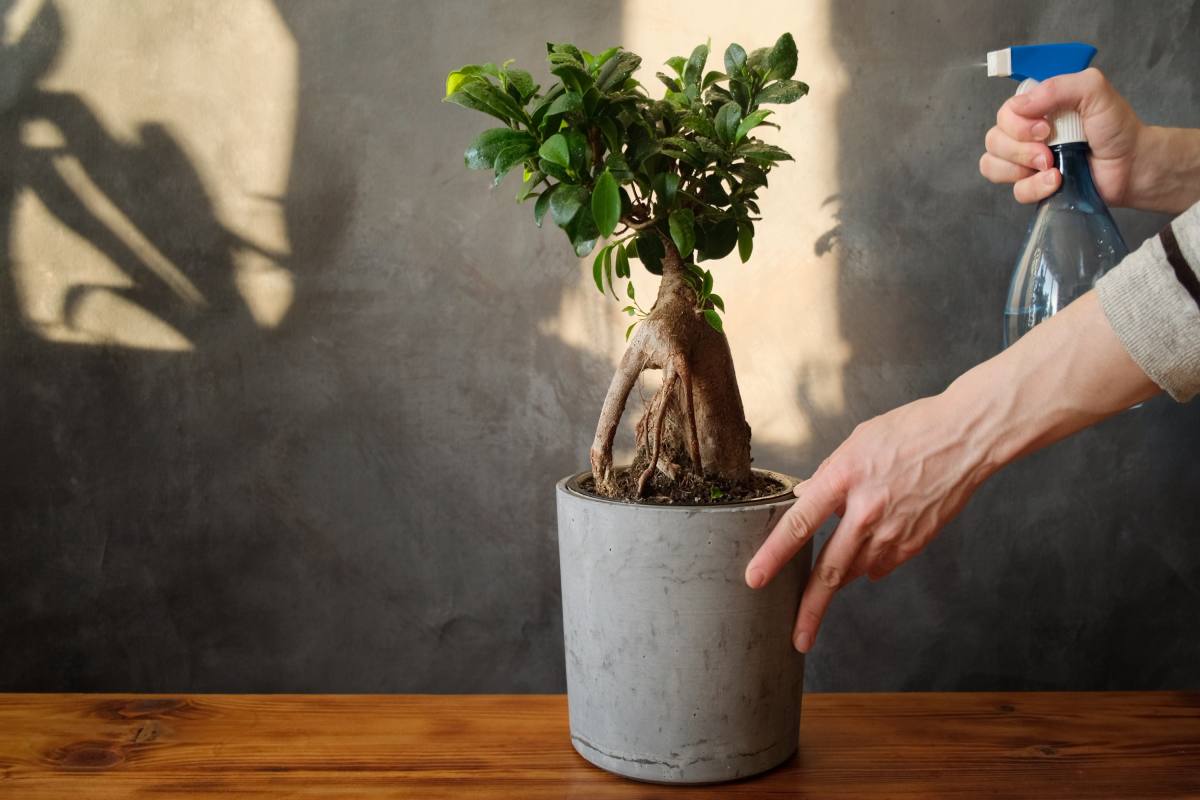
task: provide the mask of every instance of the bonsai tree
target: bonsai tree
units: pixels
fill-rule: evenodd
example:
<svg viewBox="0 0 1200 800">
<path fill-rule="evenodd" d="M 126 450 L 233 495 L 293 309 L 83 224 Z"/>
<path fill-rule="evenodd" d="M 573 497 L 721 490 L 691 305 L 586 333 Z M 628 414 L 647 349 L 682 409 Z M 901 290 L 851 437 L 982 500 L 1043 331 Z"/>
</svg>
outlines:
<svg viewBox="0 0 1200 800">
<path fill-rule="evenodd" d="M 635 319 L 626 331 L 627 347 L 604 400 L 589 458 L 596 491 L 605 496 L 646 496 L 652 492 L 710 499 L 752 492 L 750 437 L 729 347 L 722 328 L 723 299 L 715 293 L 713 275 L 699 264 L 728 256 L 736 246 L 743 263 L 750 258 L 759 214 L 758 192 L 767 186 L 770 169 L 791 155 L 754 135 L 760 126 L 774 126 L 764 105 L 794 102 L 808 92 L 806 84 L 792 79 L 798 59 L 794 39 L 785 32 L 772 47 L 750 52 L 733 43 L 724 52 L 724 71 L 705 71 L 710 45 L 698 45 L 688 58 L 668 58 L 669 72 L 656 73 L 666 88 L 662 99 L 653 98 L 633 75 L 642 58 L 617 46 L 595 55 L 569 44 L 547 44 L 550 71 L 556 79 L 544 92 L 528 72 L 506 63 L 469 65 L 448 74 L 445 100 L 490 115 L 504 124 L 481 132 L 465 151 L 466 166 L 494 171 L 493 187 L 519 165 L 524 179 L 516 200 L 532 201 L 534 222 L 540 227 L 548 216 L 562 230 L 579 258 L 595 252 L 592 273 L 598 291 L 628 298 L 624 311 Z M 642 370 L 662 370 L 663 380 L 636 427 L 636 457 L 630 473 L 613 469 L 612 445 L 628 397 Z M 637 300 L 629 272 L 634 261 L 661 278 L 655 301 L 647 309 Z"/>
</svg>

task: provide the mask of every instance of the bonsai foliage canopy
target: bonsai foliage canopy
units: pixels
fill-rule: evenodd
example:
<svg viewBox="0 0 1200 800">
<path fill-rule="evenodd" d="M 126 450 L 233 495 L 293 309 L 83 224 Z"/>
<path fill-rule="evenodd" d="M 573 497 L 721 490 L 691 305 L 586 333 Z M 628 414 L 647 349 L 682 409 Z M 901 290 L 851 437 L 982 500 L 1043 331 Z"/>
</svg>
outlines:
<svg viewBox="0 0 1200 800">
<path fill-rule="evenodd" d="M 656 72 L 666 91 L 656 100 L 633 75 L 642 58 L 617 46 L 594 55 L 571 44 L 547 44 L 547 60 L 555 80 L 543 91 L 526 70 L 488 63 L 464 66 L 448 75 L 445 100 L 490 115 L 503 124 L 481 132 L 465 151 L 466 166 L 494 172 L 493 187 L 519 165 L 524 179 L 516 200 L 533 200 L 533 221 L 541 227 L 547 215 L 566 235 L 578 257 L 592 253 L 601 237 L 608 239 L 595 256 L 592 273 L 598 290 L 616 293 L 613 278 L 629 278 L 631 260 L 639 260 L 649 272 L 661 275 L 666 246 L 673 244 L 683 262 L 700 311 L 711 326 L 720 332 L 724 300 L 714 293 L 712 274 L 695 263 L 725 257 L 736 247 L 743 263 L 751 257 L 759 191 L 767 186 L 770 169 L 791 155 L 753 135 L 760 126 L 774 126 L 764 105 L 791 103 L 808 93 L 807 84 L 792 79 L 798 58 L 793 36 L 785 32 L 772 47 L 747 52 L 735 43 L 725 50 L 723 70 L 704 71 L 711 47 L 702 43 L 688 56 L 667 59 L 668 72 Z M 625 292 L 633 304 L 624 309 L 632 316 L 646 318 L 629 283 Z"/>
</svg>

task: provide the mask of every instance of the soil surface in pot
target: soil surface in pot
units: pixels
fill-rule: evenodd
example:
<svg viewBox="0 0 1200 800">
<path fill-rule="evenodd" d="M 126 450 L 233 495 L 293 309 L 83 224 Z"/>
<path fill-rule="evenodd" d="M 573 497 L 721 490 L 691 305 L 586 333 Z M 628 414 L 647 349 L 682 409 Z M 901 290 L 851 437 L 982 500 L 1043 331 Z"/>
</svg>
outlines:
<svg viewBox="0 0 1200 800">
<path fill-rule="evenodd" d="M 743 502 L 786 492 L 786 487 L 782 482 L 757 471 L 753 473 L 749 486 L 738 489 L 733 488 L 719 480 L 688 474 L 684 475 L 678 480 L 672 481 L 659 472 L 654 475 L 647 497 L 639 497 L 637 493 L 638 479 L 645 464 L 636 464 L 631 468 L 613 468 L 618 492 L 614 496 L 603 498 L 623 502 L 659 505 L 683 504 L 690 505 L 721 505 Z M 594 496 L 601 497 L 595 490 L 595 480 L 589 475 L 577 484 L 581 490 Z"/>
</svg>

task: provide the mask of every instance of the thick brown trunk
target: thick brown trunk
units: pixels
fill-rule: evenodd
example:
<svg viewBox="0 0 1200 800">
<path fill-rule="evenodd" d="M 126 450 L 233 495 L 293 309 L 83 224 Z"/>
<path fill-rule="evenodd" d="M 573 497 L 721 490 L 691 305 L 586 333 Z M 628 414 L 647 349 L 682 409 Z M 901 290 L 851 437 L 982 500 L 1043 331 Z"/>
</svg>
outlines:
<svg viewBox="0 0 1200 800">
<path fill-rule="evenodd" d="M 647 318 L 637 327 L 606 396 L 591 452 L 591 466 L 598 490 L 611 495 L 616 489 L 612 473 L 612 443 L 629 393 L 643 369 L 664 369 L 663 387 L 655 396 L 638 425 L 637 460 L 648 465 L 639 482 L 639 491 L 644 494 L 656 472 L 672 480 L 697 472 L 737 489 L 747 485 L 750 478 L 750 428 L 746 421 L 726 336 L 710 327 L 697 307 L 697 296 L 684 277 L 684 265 L 674 245 L 668 239 L 657 300 Z"/>
</svg>

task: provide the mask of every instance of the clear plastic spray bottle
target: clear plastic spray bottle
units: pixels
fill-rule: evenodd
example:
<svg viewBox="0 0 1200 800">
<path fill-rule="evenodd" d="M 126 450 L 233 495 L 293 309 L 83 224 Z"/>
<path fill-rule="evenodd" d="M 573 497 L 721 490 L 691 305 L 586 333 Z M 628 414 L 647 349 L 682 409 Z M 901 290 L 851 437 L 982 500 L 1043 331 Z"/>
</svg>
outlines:
<svg viewBox="0 0 1200 800">
<path fill-rule="evenodd" d="M 1063 180 L 1059 190 L 1039 203 L 1030 223 L 1013 272 L 1004 313 L 1004 347 L 1008 347 L 1030 329 L 1091 289 L 1102 274 L 1125 258 L 1129 251 L 1108 209 L 1096 190 L 1088 162 L 1089 149 L 1079 114 L 1073 110 L 1053 113 L 1048 119 L 1052 130 L 1047 142 Z M 1081 43 L 1016 46 L 987 54 L 988 76 L 1010 77 L 1021 82 L 1016 94 L 1028 92 L 1049 77 L 1086 70 L 1097 48 Z"/>
</svg>

